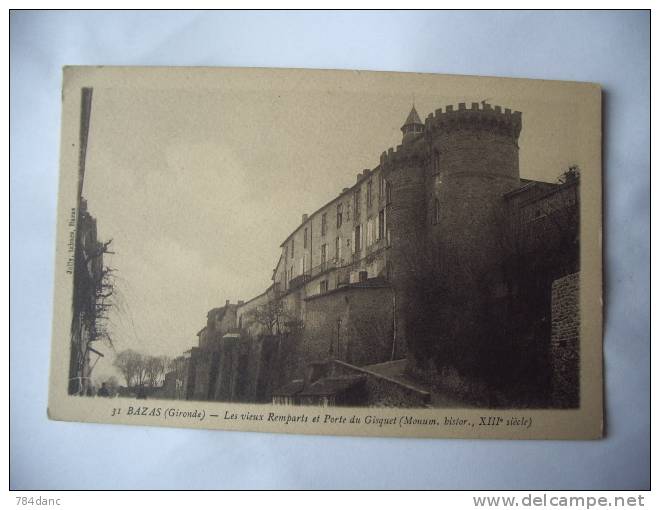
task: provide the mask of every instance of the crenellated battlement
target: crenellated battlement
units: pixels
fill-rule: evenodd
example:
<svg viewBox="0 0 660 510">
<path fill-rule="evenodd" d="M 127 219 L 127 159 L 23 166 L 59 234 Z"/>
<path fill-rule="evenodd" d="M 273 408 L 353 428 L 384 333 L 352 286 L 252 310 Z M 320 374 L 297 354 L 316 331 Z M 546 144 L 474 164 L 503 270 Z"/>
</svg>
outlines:
<svg viewBox="0 0 660 510">
<path fill-rule="evenodd" d="M 469 109 L 465 103 L 459 103 L 456 110 L 453 105 L 447 105 L 444 112 L 441 108 L 429 114 L 425 120 L 425 131 L 427 138 L 437 132 L 446 132 L 458 130 L 487 131 L 493 131 L 499 134 L 512 136 L 515 140 L 519 136 L 522 126 L 522 116 L 521 112 L 485 103 L 472 102 Z"/>
<path fill-rule="evenodd" d="M 471 102 L 469 109 L 466 103 L 462 102 L 457 105 L 447 105 L 444 110 L 440 108 L 429 114 L 426 118 L 424 124 L 424 136 L 429 143 L 436 136 L 444 134 L 470 131 L 475 132 L 489 132 L 502 136 L 511 137 L 516 144 L 522 128 L 522 116 L 521 112 L 483 102 Z M 420 156 L 420 152 L 415 148 L 415 144 L 400 144 L 395 149 L 391 147 L 380 155 L 380 164 L 384 166 L 409 160 Z"/>
<path fill-rule="evenodd" d="M 388 150 L 383 152 L 380 157 L 380 165 L 383 166 L 397 162 L 402 162 L 408 160 L 423 160 L 425 153 L 415 149 L 415 146 L 399 144 L 394 148 L 390 147 Z"/>
</svg>

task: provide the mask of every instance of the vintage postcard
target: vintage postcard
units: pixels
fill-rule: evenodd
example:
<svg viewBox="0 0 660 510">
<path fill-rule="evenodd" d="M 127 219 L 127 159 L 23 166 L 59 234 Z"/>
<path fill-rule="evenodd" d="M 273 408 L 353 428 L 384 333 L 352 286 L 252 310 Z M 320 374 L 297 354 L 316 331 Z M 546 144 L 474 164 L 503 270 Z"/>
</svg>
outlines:
<svg viewBox="0 0 660 510">
<path fill-rule="evenodd" d="M 459 438 L 582 439 L 603 436 L 601 256 L 601 89 L 588 83 L 403 73 L 272 69 L 67 67 L 63 75 L 61 155 L 49 416 L 57 420 L 295 433 Z"/>
</svg>

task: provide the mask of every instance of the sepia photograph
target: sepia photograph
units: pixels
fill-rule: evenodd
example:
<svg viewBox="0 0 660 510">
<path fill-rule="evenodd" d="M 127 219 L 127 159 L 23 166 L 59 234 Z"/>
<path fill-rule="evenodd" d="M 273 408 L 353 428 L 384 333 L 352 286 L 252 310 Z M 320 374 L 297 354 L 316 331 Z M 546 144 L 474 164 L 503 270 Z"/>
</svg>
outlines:
<svg viewBox="0 0 660 510">
<path fill-rule="evenodd" d="M 387 509 L 430 504 L 449 508 L 651 506 L 651 374 L 651 10 L 634 10 L 427 8 L 329 9 L 189 9 L 77 9 L 8 11 L 9 103 L 9 488 L 13 506 L 119 506 L 123 504 L 177 507 L 218 502 L 213 491 L 229 491 L 221 505 L 246 504 L 237 491 L 255 491 L 249 503 L 293 507 L 335 506 L 334 491 L 372 491 L 360 501 L 352 494 L 336 503 Z M 291 491 L 312 492 L 309 501 Z"/>
<path fill-rule="evenodd" d="M 53 366 L 51 376 L 66 370 L 66 397 L 72 407 L 102 402 L 118 414 L 161 416 L 168 402 L 194 404 L 192 412 L 171 407 L 171 418 L 195 418 L 200 412 L 228 422 L 233 418 L 226 405 L 249 404 L 271 410 L 253 420 L 306 422 L 306 408 L 423 409 L 425 417 L 364 415 L 363 422 L 420 425 L 529 429 L 534 417 L 509 411 L 588 410 L 600 434 L 600 201 L 600 87 L 588 84 L 412 74 L 290 70 L 74 68 L 64 70 L 64 101 L 71 111 L 64 119 L 62 178 L 75 202 L 71 205 L 61 186 L 60 212 L 66 243 L 65 279 L 71 290 L 56 305 L 71 308 L 66 340 L 59 338 L 63 363 Z M 446 409 L 474 410 L 474 417 L 432 413 Z M 585 379 L 592 380 L 585 407 Z M 484 409 L 510 413 L 482 416 Z M 584 275 L 585 252 L 592 272 Z M 252 421 L 244 412 L 238 421 Z"/>
</svg>

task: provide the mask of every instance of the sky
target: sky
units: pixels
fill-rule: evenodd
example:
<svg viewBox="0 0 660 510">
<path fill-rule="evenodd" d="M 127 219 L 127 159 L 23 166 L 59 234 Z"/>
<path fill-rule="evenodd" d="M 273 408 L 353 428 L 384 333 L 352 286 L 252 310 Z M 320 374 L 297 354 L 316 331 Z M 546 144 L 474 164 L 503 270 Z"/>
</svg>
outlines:
<svg viewBox="0 0 660 510">
<path fill-rule="evenodd" d="M 306 79 L 306 75 L 268 77 L 248 75 L 244 81 L 220 80 L 153 79 L 139 86 L 129 80 L 94 85 L 83 195 L 87 199 L 89 212 L 97 218 L 99 239 L 112 239 L 112 254 L 104 262 L 116 270 L 117 307 L 111 311 L 111 331 L 117 351 L 130 348 L 152 354 L 177 356 L 197 343 L 196 333 L 205 325 L 207 311 L 228 301 L 247 300 L 267 289 L 280 252 L 280 244 L 299 223 L 303 213 L 312 213 L 354 182 L 358 172 L 377 166 L 382 151 L 401 143 L 401 126 L 414 102 L 420 117 L 449 104 L 487 100 L 491 104 L 522 111 L 523 127 L 519 142 L 521 177 L 553 181 L 570 164 L 580 164 L 575 104 L 561 96 L 541 95 L 531 87 L 516 87 L 521 81 L 492 85 L 493 81 L 443 81 L 429 75 L 347 73 L 344 80 Z M 95 377 L 114 374 L 110 351 L 96 364 Z"/>
</svg>

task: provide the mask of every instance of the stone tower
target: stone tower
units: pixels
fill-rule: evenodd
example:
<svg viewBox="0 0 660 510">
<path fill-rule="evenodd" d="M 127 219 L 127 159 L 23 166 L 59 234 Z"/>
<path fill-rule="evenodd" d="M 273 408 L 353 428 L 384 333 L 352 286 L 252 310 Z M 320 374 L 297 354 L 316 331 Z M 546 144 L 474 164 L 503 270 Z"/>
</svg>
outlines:
<svg viewBox="0 0 660 510">
<path fill-rule="evenodd" d="M 429 237 L 436 249 L 448 278 L 448 285 L 458 291 L 467 293 L 476 292 L 475 285 L 481 285 L 504 255 L 507 242 L 507 226 L 503 195 L 520 187 L 518 138 L 521 130 L 521 113 L 484 103 L 471 103 L 471 108 L 467 109 L 465 103 L 459 103 L 457 110 L 447 105 L 445 112 L 438 110 L 427 118 L 425 128 L 429 154 L 426 177 L 427 224 Z"/>
<path fill-rule="evenodd" d="M 391 201 L 387 207 L 387 222 L 390 227 L 391 241 L 391 263 L 390 279 L 396 295 L 397 339 L 397 348 L 394 357 L 403 357 L 412 353 L 407 346 L 408 338 L 415 336 L 412 328 L 421 322 L 410 312 L 415 310 L 418 297 L 418 282 L 419 272 L 417 257 L 422 241 L 426 236 L 425 219 L 426 211 L 425 196 L 425 164 L 427 152 L 423 126 L 414 105 L 401 129 L 403 135 L 402 144 L 381 154 L 380 166 L 391 190 Z"/>
<path fill-rule="evenodd" d="M 493 276 L 492 271 L 506 251 L 506 214 L 503 197 L 505 193 L 519 187 L 518 140 L 521 128 L 521 113 L 474 102 L 468 110 L 464 102 L 456 110 L 451 105 L 430 115 L 422 126 L 414 106 L 402 128 L 403 144 L 381 155 L 381 167 L 392 190 L 392 199 L 388 209 L 392 254 L 391 280 L 397 296 L 397 332 L 411 362 L 417 369 L 433 356 L 433 344 L 445 318 L 453 313 L 450 303 L 463 302 L 476 302 L 484 296 L 483 283 Z M 474 320 L 467 311 L 465 323 Z"/>
</svg>

